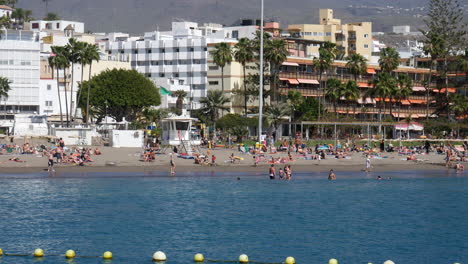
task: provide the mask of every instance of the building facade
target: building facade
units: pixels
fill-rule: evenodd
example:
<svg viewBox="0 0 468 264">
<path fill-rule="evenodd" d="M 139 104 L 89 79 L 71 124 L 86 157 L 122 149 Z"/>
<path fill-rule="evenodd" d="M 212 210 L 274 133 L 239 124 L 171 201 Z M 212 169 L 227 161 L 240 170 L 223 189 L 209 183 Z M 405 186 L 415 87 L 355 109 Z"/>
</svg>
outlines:
<svg viewBox="0 0 468 264">
<path fill-rule="evenodd" d="M 336 44 L 345 57 L 351 54 L 356 53 L 363 55 L 367 59 L 371 59 L 372 49 L 372 22 L 363 22 L 342 24 L 340 19 L 334 18 L 332 9 L 320 9 L 320 24 L 303 24 L 289 25 L 287 29 L 292 37 L 318 41 L 328 41 Z M 317 44 L 310 47 L 308 53 L 312 56 L 318 57 L 318 52 L 320 45 Z"/>
</svg>

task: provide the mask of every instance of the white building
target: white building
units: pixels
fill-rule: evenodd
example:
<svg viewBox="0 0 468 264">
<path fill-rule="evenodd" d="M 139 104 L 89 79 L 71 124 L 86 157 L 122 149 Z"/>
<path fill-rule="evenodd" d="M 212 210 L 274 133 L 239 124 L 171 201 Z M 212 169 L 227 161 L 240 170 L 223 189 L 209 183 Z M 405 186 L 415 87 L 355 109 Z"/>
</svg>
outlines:
<svg viewBox="0 0 468 264">
<path fill-rule="evenodd" d="M 408 25 L 403 25 L 401 26 L 393 26 L 393 33 L 398 34 L 403 34 L 405 35 L 410 33 L 410 26 Z"/>
<path fill-rule="evenodd" d="M 11 82 L 10 87 L 11 89 L 8 93 L 8 98 L 1 98 L 0 103 L 0 127 L 8 127 L 11 132 L 12 123 L 9 121 L 14 120 L 14 114 L 38 114 L 40 111 L 39 77 L 40 79 L 40 59 L 39 57 L 40 45 L 33 32 L 29 31 L 2 30 L 2 37 L 0 40 L 0 76 L 5 77 Z"/>
<path fill-rule="evenodd" d="M 5 5 L 0 5 L 0 17 L 6 16 L 11 17 L 12 11 L 13 13 L 13 8 L 10 7 Z"/>
<path fill-rule="evenodd" d="M 236 38 L 246 37 L 255 38 L 256 26 L 231 27 L 223 28 L 223 26 L 218 24 L 207 24 L 199 25 L 193 22 L 172 22 L 172 31 L 162 32 L 157 31 L 144 33 L 144 37 L 128 37 L 121 33 L 109 34 L 107 38 L 102 38 L 108 40 L 105 46 L 109 56 L 117 57 L 123 59 L 129 59 L 132 64 L 132 68 L 152 79 L 157 83 L 159 79 L 168 79 L 170 83 L 189 87 L 188 98 L 192 99 L 191 107 L 195 109 L 200 107 L 199 100 L 206 96 L 207 88 L 207 72 L 208 44 L 224 42 L 237 42 Z M 174 90 L 170 87 L 165 87 L 172 91 Z"/>
<path fill-rule="evenodd" d="M 61 31 L 63 32 L 67 27 L 71 26 L 74 30 L 75 33 L 84 33 L 84 23 L 80 22 L 73 21 L 59 20 L 53 21 L 39 20 L 36 20 L 32 21 L 28 22 L 30 23 L 25 23 L 25 29 L 31 30 L 34 31 L 47 31 L 45 30 Z"/>
<path fill-rule="evenodd" d="M 173 96 L 173 93 L 180 90 L 185 91 L 189 96 L 190 90 L 190 85 L 184 85 L 174 81 L 173 79 L 163 78 L 159 78 L 154 80 L 155 84 L 160 87 L 161 99 L 161 103 L 160 108 L 170 108 L 176 106 L 177 97 Z M 186 97 L 184 101 L 184 105 L 185 109 L 195 109 L 200 108 L 199 103 L 193 103 L 190 97 Z"/>
</svg>

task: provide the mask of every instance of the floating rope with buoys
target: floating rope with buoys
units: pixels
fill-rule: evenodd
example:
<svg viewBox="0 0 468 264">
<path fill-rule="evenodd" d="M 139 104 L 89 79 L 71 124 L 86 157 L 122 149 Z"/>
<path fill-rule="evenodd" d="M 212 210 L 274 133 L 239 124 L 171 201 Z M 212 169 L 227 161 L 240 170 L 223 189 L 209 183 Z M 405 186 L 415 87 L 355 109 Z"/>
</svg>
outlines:
<svg viewBox="0 0 468 264">
<path fill-rule="evenodd" d="M 0 247 L 0 259 L 2 256 L 23 257 L 29 257 L 42 258 L 47 256 L 56 257 L 64 257 L 68 259 L 79 258 L 101 258 L 107 260 L 114 258 L 112 252 L 108 251 L 99 256 L 95 256 L 77 255 L 75 251 L 70 249 L 66 251 L 64 255 L 60 254 L 45 254 L 44 250 L 39 248 L 34 250 L 34 252 L 30 254 L 14 253 L 4 253 Z M 270 262 L 250 261 L 247 255 L 243 254 L 239 256 L 238 260 L 227 260 L 205 259 L 202 253 L 198 253 L 193 256 L 193 261 L 198 263 L 205 262 L 230 263 L 239 263 L 246 264 L 244 263 L 265 264 L 297 264 L 294 258 L 290 256 L 286 258 L 284 262 Z M 156 251 L 152 258 L 154 262 L 165 262 L 167 258 L 165 253 L 161 251 Z M 327 264 L 338 264 L 338 260 L 334 259 L 330 259 Z M 382 264 L 395 264 L 392 260 L 387 260 Z M 453 264 L 459 264 L 458 262 Z M 370 262 L 367 264 L 371 264 Z"/>
</svg>

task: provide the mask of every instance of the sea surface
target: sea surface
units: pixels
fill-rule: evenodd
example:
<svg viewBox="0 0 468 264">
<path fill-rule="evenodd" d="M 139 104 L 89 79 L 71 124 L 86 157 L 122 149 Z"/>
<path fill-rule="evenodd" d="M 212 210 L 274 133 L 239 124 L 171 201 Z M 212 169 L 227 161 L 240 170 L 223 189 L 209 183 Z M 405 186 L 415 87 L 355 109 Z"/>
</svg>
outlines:
<svg viewBox="0 0 468 264">
<path fill-rule="evenodd" d="M 35 248 L 42 248 L 46 254 L 44 258 L 0 256 L 0 264 L 59 263 L 89 264 L 94 263 L 130 264 L 150 263 L 154 251 L 165 251 L 168 259 L 167 264 L 193 264 L 193 254 L 200 252 L 208 259 L 225 260 L 236 260 L 240 254 L 247 254 L 250 260 L 264 262 L 283 262 L 287 256 L 294 256 L 298 264 L 328 263 L 328 259 L 337 258 L 341 264 L 382 263 L 389 258 L 397 264 L 416 263 L 437 264 L 468 263 L 468 178 L 466 174 L 442 171 L 405 171 L 367 174 L 360 172 L 337 172 L 337 181 L 329 182 L 325 173 L 297 173 L 291 181 L 268 180 L 266 175 L 239 174 L 187 173 L 170 178 L 158 173 L 134 173 L 68 174 L 50 177 L 46 174 L 12 175 L 0 174 L 0 247 L 6 253 L 31 254 Z M 57 256 L 72 248 L 81 256 L 97 256 L 108 250 L 114 253 L 113 261 L 104 261 L 99 258 L 78 258 L 70 260 Z M 379 175 L 385 180 L 376 180 Z"/>
</svg>

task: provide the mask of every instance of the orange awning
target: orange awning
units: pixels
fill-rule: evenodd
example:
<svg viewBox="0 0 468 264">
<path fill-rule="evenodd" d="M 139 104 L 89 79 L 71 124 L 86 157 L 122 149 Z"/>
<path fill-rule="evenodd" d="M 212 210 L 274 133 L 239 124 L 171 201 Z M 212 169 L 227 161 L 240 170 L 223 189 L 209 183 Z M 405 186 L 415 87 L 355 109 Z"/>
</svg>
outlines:
<svg viewBox="0 0 468 264">
<path fill-rule="evenodd" d="M 369 74 L 376 74 L 376 71 L 374 69 L 370 68 L 368 68 L 366 72 Z"/>
<path fill-rule="evenodd" d="M 288 81 L 290 79 L 286 78 L 279 78 L 279 80 L 284 81 Z"/>
<path fill-rule="evenodd" d="M 454 88 L 448 88 L 448 92 L 451 93 L 456 93 L 456 89 Z M 446 93 L 446 88 L 442 88 L 440 91 L 440 93 Z"/>
<path fill-rule="evenodd" d="M 319 82 L 318 80 L 308 79 L 297 79 L 299 83 L 308 84 L 317 84 L 318 86 Z"/>
<path fill-rule="evenodd" d="M 408 100 L 402 100 L 401 103 L 403 105 L 411 105 L 411 102 Z"/>
<path fill-rule="evenodd" d="M 427 90 L 423 87 L 420 87 L 416 86 L 411 89 L 416 92 L 426 91 Z"/>
<path fill-rule="evenodd" d="M 359 87 L 363 88 L 367 88 L 372 87 L 372 85 L 368 83 L 363 82 L 359 82 L 358 85 Z"/>
<path fill-rule="evenodd" d="M 427 101 L 418 99 L 412 99 L 409 101 L 413 104 L 426 104 Z"/>
<path fill-rule="evenodd" d="M 292 84 L 299 84 L 298 80 L 296 79 L 288 79 L 289 83 Z"/>
</svg>

